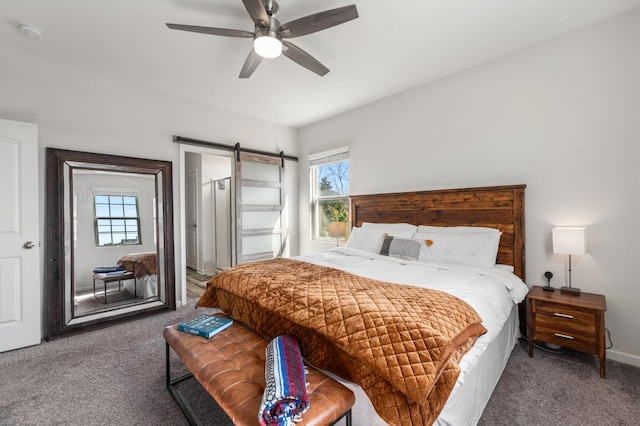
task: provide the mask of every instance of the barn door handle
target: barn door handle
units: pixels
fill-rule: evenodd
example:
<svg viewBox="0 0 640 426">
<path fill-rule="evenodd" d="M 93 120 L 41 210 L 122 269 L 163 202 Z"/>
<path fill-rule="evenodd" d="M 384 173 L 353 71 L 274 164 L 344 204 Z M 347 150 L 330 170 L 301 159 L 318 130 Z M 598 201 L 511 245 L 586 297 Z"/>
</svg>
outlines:
<svg viewBox="0 0 640 426">
<path fill-rule="evenodd" d="M 28 249 L 33 249 L 31 248 L 35 247 L 35 243 L 31 242 L 32 241 L 28 241 L 23 244 L 23 248 Z"/>
</svg>

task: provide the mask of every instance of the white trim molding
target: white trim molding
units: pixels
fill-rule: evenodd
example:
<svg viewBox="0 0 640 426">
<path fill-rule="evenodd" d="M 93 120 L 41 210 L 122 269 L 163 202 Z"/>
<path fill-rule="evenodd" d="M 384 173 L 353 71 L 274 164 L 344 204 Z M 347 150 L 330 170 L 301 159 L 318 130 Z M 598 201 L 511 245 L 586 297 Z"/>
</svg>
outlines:
<svg viewBox="0 0 640 426">
<path fill-rule="evenodd" d="M 640 356 L 638 356 L 622 352 L 610 350 L 607 350 L 607 359 L 613 360 L 632 365 L 640 368 Z"/>
</svg>

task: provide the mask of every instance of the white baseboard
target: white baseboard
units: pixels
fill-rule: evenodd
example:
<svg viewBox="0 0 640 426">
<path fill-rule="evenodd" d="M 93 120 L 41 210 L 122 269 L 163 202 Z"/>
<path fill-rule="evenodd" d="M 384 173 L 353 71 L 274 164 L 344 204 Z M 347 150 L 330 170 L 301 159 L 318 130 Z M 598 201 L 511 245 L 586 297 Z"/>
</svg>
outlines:
<svg viewBox="0 0 640 426">
<path fill-rule="evenodd" d="M 204 270 L 202 274 L 200 275 L 215 275 L 217 271 L 217 262 L 214 260 L 210 261 L 205 261 L 204 264 Z"/>
<path fill-rule="evenodd" d="M 607 355 L 606 353 L 607 358 L 613 360 L 628 364 L 635 366 L 640 367 L 640 356 L 633 355 L 622 352 L 610 350 L 607 350 Z"/>
</svg>

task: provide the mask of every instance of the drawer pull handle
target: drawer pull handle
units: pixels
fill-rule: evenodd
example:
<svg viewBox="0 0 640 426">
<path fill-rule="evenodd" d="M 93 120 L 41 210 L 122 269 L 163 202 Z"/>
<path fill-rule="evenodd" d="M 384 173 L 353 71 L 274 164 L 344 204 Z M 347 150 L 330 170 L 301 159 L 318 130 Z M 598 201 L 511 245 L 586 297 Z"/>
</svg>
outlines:
<svg viewBox="0 0 640 426">
<path fill-rule="evenodd" d="M 559 333 L 555 333 L 553 334 L 557 337 L 559 337 L 572 340 L 574 339 L 574 337 L 567 335 Z"/>
<path fill-rule="evenodd" d="M 555 316 L 565 318 L 572 319 L 574 318 L 573 315 L 558 313 L 554 313 Z"/>
</svg>

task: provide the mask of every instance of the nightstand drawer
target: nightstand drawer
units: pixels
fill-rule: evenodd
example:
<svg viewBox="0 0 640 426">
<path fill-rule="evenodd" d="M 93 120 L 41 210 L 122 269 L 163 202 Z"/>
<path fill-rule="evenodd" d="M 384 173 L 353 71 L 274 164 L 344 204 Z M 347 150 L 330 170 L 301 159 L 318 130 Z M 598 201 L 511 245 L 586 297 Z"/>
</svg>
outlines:
<svg viewBox="0 0 640 426">
<path fill-rule="evenodd" d="M 556 328 L 549 328 L 543 327 L 537 324 L 535 330 L 536 339 L 544 342 L 556 344 L 567 348 L 589 353 L 597 353 L 598 346 L 595 337 L 595 332 L 588 334 L 573 333 L 570 331 L 559 330 Z"/>
<path fill-rule="evenodd" d="M 578 331 L 595 333 L 596 323 L 596 316 L 594 310 L 583 309 L 556 303 L 541 301 L 536 302 L 536 323 L 541 326 L 563 331 L 578 330 Z"/>
</svg>

